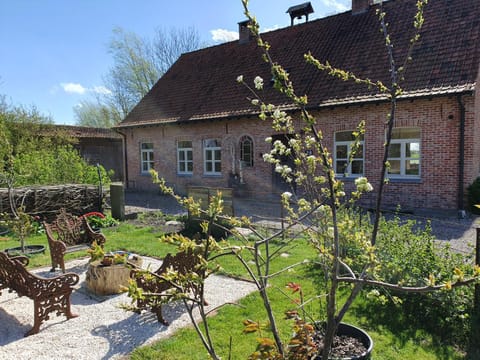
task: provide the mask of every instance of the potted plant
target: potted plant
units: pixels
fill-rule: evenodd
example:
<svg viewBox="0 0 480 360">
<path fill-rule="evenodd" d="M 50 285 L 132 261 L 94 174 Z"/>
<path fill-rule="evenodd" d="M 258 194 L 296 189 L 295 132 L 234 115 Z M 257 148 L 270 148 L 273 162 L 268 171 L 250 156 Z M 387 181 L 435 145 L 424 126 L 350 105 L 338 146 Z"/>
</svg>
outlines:
<svg viewBox="0 0 480 360">
<path fill-rule="evenodd" d="M 88 253 L 90 257 L 90 262 L 99 261 L 103 260 L 105 256 L 105 252 L 102 246 L 101 246 L 95 241 L 94 240 L 91 246 L 87 251 L 87 255 Z"/>
<path fill-rule="evenodd" d="M 18 253 L 30 255 L 46 251 L 44 245 L 26 245 L 26 238 L 35 232 L 38 228 L 38 222 L 30 215 L 25 212 L 22 206 L 12 215 L 8 214 L 2 214 L 1 216 L 0 227 L 3 227 L 9 230 L 13 235 L 17 237 L 20 242 L 20 247 L 10 248 L 4 250 L 10 255 L 16 254 Z"/>
</svg>

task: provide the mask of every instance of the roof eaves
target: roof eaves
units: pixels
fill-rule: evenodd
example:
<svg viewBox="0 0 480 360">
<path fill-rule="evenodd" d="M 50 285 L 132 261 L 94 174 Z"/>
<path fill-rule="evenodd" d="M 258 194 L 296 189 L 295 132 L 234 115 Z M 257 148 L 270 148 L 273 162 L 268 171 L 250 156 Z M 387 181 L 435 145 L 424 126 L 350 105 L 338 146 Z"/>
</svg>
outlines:
<svg viewBox="0 0 480 360">
<path fill-rule="evenodd" d="M 120 129 L 162 125 L 193 121 L 212 120 L 216 120 L 232 118 L 236 118 L 244 116 L 254 116 L 259 114 L 261 110 L 251 109 L 243 109 L 239 110 L 202 114 L 195 114 L 187 119 L 182 120 L 178 118 L 158 119 L 138 121 L 117 125 L 113 128 Z M 420 89 L 404 92 L 398 99 L 409 99 L 426 97 L 447 95 L 471 92 L 475 90 L 475 83 L 470 83 L 466 84 L 453 86 L 445 86 L 432 88 Z M 383 94 L 375 94 L 369 95 L 330 99 L 323 101 L 315 106 L 309 106 L 309 109 L 321 108 L 334 106 L 351 105 L 365 103 L 380 102 L 387 101 L 388 97 Z M 286 111 L 291 111 L 299 108 L 292 104 L 284 104 L 277 107 L 281 110 Z"/>
<path fill-rule="evenodd" d="M 456 94 L 468 92 L 473 92 L 475 89 L 475 83 L 453 86 L 448 86 L 424 89 L 419 89 L 402 93 L 399 97 L 399 99 L 407 99 L 437 96 Z M 330 99 L 323 101 L 317 105 L 321 108 L 326 107 L 344 105 L 350 105 L 354 104 L 375 102 L 388 100 L 388 96 L 381 94 L 375 94 L 373 95 L 369 95 L 352 97 L 348 97 L 340 99 Z"/>
</svg>

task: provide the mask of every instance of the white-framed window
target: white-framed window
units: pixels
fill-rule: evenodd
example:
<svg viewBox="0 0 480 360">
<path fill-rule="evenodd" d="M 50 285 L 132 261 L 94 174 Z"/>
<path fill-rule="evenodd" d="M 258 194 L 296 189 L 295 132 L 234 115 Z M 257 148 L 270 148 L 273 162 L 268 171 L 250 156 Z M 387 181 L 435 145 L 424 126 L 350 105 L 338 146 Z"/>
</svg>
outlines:
<svg viewBox="0 0 480 360">
<path fill-rule="evenodd" d="M 252 167 L 253 165 L 253 141 L 251 137 L 247 136 L 242 136 L 240 139 L 240 160 L 243 168 L 244 167 Z"/>
<path fill-rule="evenodd" d="M 221 175 L 221 142 L 216 139 L 208 139 L 203 141 L 204 153 L 204 173 L 207 175 Z"/>
<path fill-rule="evenodd" d="M 411 128 L 393 128 L 391 141 L 389 150 L 388 161 L 390 165 L 388 171 L 389 178 L 401 177 L 406 178 L 420 178 L 421 162 L 421 151 L 420 146 L 421 132 L 420 128 L 413 127 Z"/>
<path fill-rule="evenodd" d="M 154 169 L 154 156 L 153 143 L 141 143 L 140 151 L 141 159 L 141 174 L 145 174 L 149 172 L 149 170 Z"/>
<path fill-rule="evenodd" d="M 342 131 L 335 133 L 335 141 L 334 145 L 335 151 L 335 172 L 337 175 L 348 176 L 362 176 L 364 172 L 364 141 L 362 134 L 358 140 L 358 147 L 353 155 L 353 157 L 350 162 L 350 155 L 352 151 L 355 140 L 354 131 Z"/>
<path fill-rule="evenodd" d="M 193 174 L 193 154 L 192 141 L 177 141 L 177 170 L 178 174 Z"/>
</svg>

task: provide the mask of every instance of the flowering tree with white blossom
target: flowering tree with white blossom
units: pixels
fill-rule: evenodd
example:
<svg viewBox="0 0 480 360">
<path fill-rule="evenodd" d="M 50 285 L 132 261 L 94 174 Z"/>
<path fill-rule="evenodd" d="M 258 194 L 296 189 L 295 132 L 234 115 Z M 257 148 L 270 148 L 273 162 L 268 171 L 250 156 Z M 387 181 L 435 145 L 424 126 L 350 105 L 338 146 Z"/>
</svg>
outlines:
<svg viewBox="0 0 480 360">
<path fill-rule="evenodd" d="M 163 192 L 176 196 L 179 202 L 189 209 L 190 214 L 203 214 L 204 221 L 202 225 L 204 236 L 201 241 L 175 236 L 169 238 L 181 244 L 181 248 L 199 247 L 204 266 L 199 274 L 211 274 L 205 271 L 220 256 L 233 255 L 241 262 L 247 274 L 257 287 L 265 309 L 273 340 L 259 338 L 258 349 L 249 359 L 306 359 L 320 357 L 325 360 L 331 355 L 333 341 L 339 325 L 356 298 L 366 286 L 408 293 L 422 293 L 446 290 L 475 283 L 480 275 L 479 267 L 460 264 L 448 274 L 438 272 L 427 274 L 421 279 L 387 282 L 382 272 L 387 265 L 383 264 L 381 247 L 376 244 L 382 219 L 380 212 L 383 188 L 388 167 L 387 159 L 398 97 L 402 94 L 401 81 L 404 73 L 411 60 L 410 53 L 418 40 L 423 21 L 423 10 L 428 0 L 417 0 L 417 11 L 414 21 L 415 34 L 412 38 L 410 50 L 398 69 L 394 57 L 382 7 L 378 14 L 387 52 L 390 60 L 391 84 L 386 84 L 360 78 L 353 74 L 319 61 L 311 54 L 305 54 L 305 61 L 321 71 L 326 71 L 333 77 L 374 87 L 390 100 L 390 111 L 386 114 L 387 134 L 380 182 L 374 188 L 365 177 L 356 178 L 354 191 L 347 193 L 343 182 L 336 176 L 331 155 L 324 143 L 322 132 L 314 116 L 307 110 L 308 100 L 306 95 L 297 95 L 287 72 L 270 56 L 270 45 L 261 38 L 257 21 L 249 12 L 247 0 L 241 0 L 250 23 L 249 28 L 263 52 L 263 58 L 270 65 L 274 87 L 288 98 L 296 107 L 297 111 L 287 112 L 262 100 L 264 81 L 259 75 L 249 80 L 240 74 L 236 81 L 250 90 L 250 103 L 258 108 L 260 119 L 269 122 L 275 132 L 290 135 L 287 143 L 271 138 L 265 140 L 271 144 L 271 151 L 263 156 L 293 189 L 281 195 L 281 202 L 286 214 L 282 229 L 265 234 L 253 226 L 247 218 L 240 219 L 223 216 L 221 195 L 214 198 L 207 210 L 203 210 L 192 198 L 180 198 L 152 171 L 154 182 L 160 185 Z M 298 242 L 299 237 L 307 239 L 317 253 L 318 277 L 325 277 L 325 294 L 318 294 L 317 299 L 325 299 L 324 319 L 325 323 L 321 346 L 313 341 L 317 318 L 305 312 L 303 295 L 299 310 L 289 313 L 295 320 L 295 333 L 288 344 L 284 344 L 277 325 L 276 314 L 269 296 L 270 278 L 305 264 L 305 260 L 272 273 L 272 264 L 285 251 Z M 377 202 L 373 224 L 369 226 L 359 226 L 360 215 L 355 205 L 363 193 L 376 191 Z M 213 359 L 220 359 L 213 344 L 204 307 L 203 291 L 199 291 L 200 299 L 183 299 L 194 302 L 202 312 L 203 329 L 192 319 L 203 344 Z M 226 220 L 229 224 L 228 230 L 242 245 L 216 241 L 211 235 L 212 226 Z M 348 160 L 352 161 L 360 146 L 360 140 L 365 131 L 365 122 L 360 122 L 354 132 L 354 138 Z M 247 320 L 244 324 L 249 331 L 256 331 L 259 325 Z M 297 293 L 301 293 L 299 284 L 289 283 L 288 288 Z M 290 156 L 295 166 L 291 167 L 281 161 L 286 156 Z M 238 230 L 239 226 L 250 229 L 250 236 Z M 204 277 L 198 276 L 199 286 L 203 286 Z"/>
<path fill-rule="evenodd" d="M 264 160 L 272 164 L 288 183 L 295 183 L 296 187 L 303 189 L 303 194 L 296 194 L 296 207 L 291 206 L 293 194 L 289 192 L 282 194 L 282 204 L 288 212 L 288 218 L 291 224 L 303 224 L 305 234 L 319 254 L 319 261 L 327 279 L 326 308 L 326 328 L 323 337 L 322 359 L 327 360 L 331 353 L 334 336 L 340 323 L 355 299 L 365 286 L 376 286 L 402 292 L 430 292 L 470 284 L 477 281 L 480 272 L 477 266 L 470 268 L 468 280 L 464 272 L 457 269 L 450 280 L 438 281 L 432 273 L 422 286 L 411 286 L 386 282 L 378 277 L 378 269 L 382 267 L 378 257 L 376 244 L 381 216 L 380 212 L 384 185 L 389 164 L 387 160 L 392 132 L 395 120 L 397 100 L 402 93 L 401 83 L 405 72 L 411 61 L 411 51 L 419 39 L 419 33 L 424 21 L 423 10 L 429 0 L 418 0 L 414 23 L 415 33 L 410 42 L 410 48 L 402 62 L 397 62 L 394 57 L 390 36 L 381 5 L 378 14 L 390 65 L 391 83 L 385 84 L 358 77 L 354 74 L 334 67 L 327 62 L 320 62 L 311 53 L 305 54 L 306 62 L 336 78 L 358 84 L 365 84 L 386 95 L 390 102 L 390 111 L 386 114 L 387 134 L 380 180 L 376 190 L 377 201 L 373 228 L 369 231 L 353 226 L 356 220 L 352 213 L 341 210 L 353 206 L 363 193 L 374 191 L 373 187 L 364 176 L 355 180 L 356 190 L 347 196 L 342 181 L 336 177 L 332 156 L 324 144 L 322 132 L 315 118 L 307 109 L 308 100 L 306 95 L 297 95 L 287 72 L 270 56 L 270 45 L 262 39 L 256 19 L 249 13 L 248 0 L 242 0 L 246 16 L 250 23 L 249 28 L 263 52 L 263 58 L 270 66 L 275 88 L 291 100 L 297 107 L 299 116 L 295 120 L 292 115 L 271 104 L 262 101 L 263 80 L 257 76 L 251 88 L 240 75 L 236 80 L 248 88 L 252 95 L 251 103 L 259 108 L 261 119 L 271 121 L 273 130 L 292 136 L 287 144 L 267 138 L 272 145 L 272 151 L 264 156 Z M 354 133 L 355 138 L 348 157 L 350 163 L 359 147 L 359 141 L 365 130 L 365 123 L 361 122 Z M 351 285 L 348 296 L 342 304 L 338 302 L 340 285 L 346 283 Z M 349 258 L 348 248 L 352 246 L 361 251 L 362 256 Z M 281 158 L 286 155 L 293 157 L 294 169 L 282 163 Z M 281 356 L 285 355 L 282 343 L 276 339 L 277 350 Z"/>
</svg>

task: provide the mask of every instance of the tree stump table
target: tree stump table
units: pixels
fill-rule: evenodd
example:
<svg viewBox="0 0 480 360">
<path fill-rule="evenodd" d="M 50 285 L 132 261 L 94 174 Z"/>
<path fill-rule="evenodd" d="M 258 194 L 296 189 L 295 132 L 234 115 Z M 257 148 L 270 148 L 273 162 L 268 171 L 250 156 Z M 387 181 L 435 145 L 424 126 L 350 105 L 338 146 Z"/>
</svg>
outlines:
<svg viewBox="0 0 480 360">
<path fill-rule="evenodd" d="M 129 282 L 131 269 L 128 265 L 124 264 L 103 265 L 100 261 L 93 261 L 89 266 L 86 275 L 86 285 L 89 290 L 96 295 L 100 295 L 101 296 L 118 294 L 122 292 L 124 287 L 127 287 Z M 138 264 L 139 267 L 142 264 Z"/>
</svg>

